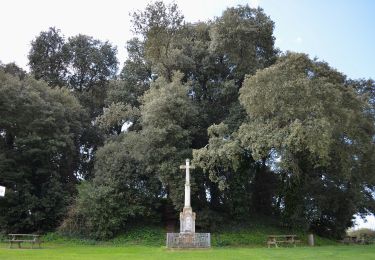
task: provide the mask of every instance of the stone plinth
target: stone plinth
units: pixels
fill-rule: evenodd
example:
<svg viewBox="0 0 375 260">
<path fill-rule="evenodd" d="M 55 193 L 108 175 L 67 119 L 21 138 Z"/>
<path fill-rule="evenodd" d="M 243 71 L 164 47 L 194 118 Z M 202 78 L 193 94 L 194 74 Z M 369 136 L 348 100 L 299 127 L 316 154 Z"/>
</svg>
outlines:
<svg viewBox="0 0 375 260">
<path fill-rule="evenodd" d="M 210 238 L 210 233 L 167 233 L 167 242 L 166 244 L 167 248 L 209 248 L 211 247 Z"/>
<path fill-rule="evenodd" d="M 180 233 L 194 233 L 195 231 L 195 222 L 196 214 L 193 212 L 191 207 L 184 207 L 183 210 L 184 211 L 180 213 Z"/>
</svg>

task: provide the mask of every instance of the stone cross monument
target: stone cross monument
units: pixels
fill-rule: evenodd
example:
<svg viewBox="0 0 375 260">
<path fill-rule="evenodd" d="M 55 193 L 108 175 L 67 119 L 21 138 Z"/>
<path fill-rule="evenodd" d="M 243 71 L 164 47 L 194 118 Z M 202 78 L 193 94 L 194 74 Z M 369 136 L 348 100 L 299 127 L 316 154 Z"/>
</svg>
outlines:
<svg viewBox="0 0 375 260">
<path fill-rule="evenodd" d="M 195 221 L 196 215 L 192 210 L 190 196 L 190 169 L 194 169 L 196 167 L 190 165 L 189 159 L 186 159 L 186 164 L 181 166 L 180 165 L 180 169 L 186 169 L 185 188 L 185 202 L 183 210 L 184 211 L 180 213 L 180 232 L 183 233 L 194 233 L 195 231 Z"/>
<path fill-rule="evenodd" d="M 210 233 L 195 233 L 195 223 L 196 215 L 193 211 L 191 206 L 190 173 L 190 169 L 194 169 L 195 167 L 191 165 L 189 159 L 186 159 L 186 164 L 181 166 L 180 165 L 180 169 L 185 169 L 186 174 L 185 183 L 185 193 L 184 206 L 183 210 L 180 214 L 180 233 L 167 233 L 167 248 L 208 248 L 211 246 L 210 241 Z"/>
</svg>

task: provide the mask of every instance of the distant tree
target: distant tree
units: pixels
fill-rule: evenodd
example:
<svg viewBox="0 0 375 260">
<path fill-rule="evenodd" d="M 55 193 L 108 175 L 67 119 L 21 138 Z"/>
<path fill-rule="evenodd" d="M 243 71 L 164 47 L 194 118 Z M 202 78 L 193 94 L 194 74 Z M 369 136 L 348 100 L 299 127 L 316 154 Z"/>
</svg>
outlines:
<svg viewBox="0 0 375 260">
<path fill-rule="evenodd" d="M 78 139 L 82 132 L 82 124 L 85 114 L 76 98 L 65 88 L 58 88 L 52 89 L 45 83 L 31 78 L 27 76 L 22 80 L 0 70 L 0 183 L 7 187 L 7 194 L 0 202 L 0 229 L 4 232 L 31 232 L 53 230 L 66 214 L 66 209 L 75 191 L 76 173 L 78 166 L 79 143 Z"/>
<path fill-rule="evenodd" d="M 107 42 L 103 43 L 88 36 L 83 35 L 79 35 L 74 37 L 69 38 L 67 45 L 71 59 L 70 62 L 70 68 L 68 76 L 68 86 L 76 92 L 83 106 L 87 108 L 90 114 L 90 118 L 93 118 L 101 114 L 106 95 L 108 82 L 115 77 L 117 70 L 116 48 Z"/>
<path fill-rule="evenodd" d="M 58 86 L 62 87 L 64 86 L 72 90 L 74 95 L 78 98 L 81 104 L 86 110 L 88 114 L 87 120 L 83 122 L 85 131 L 80 137 L 80 144 L 81 148 L 80 159 L 81 163 L 79 172 L 83 178 L 90 178 L 92 174 L 93 161 L 96 149 L 103 143 L 103 136 L 101 130 L 92 124 L 96 117 L 102 114 L 108 87 L 109 81 L 116 77 L 118 62 L 116 56 L 117 52 L 116 48 L 107 42 L 102 42 L 85 35 L 81 35 L 70 37 L 67 41 L 61 34 L 59 29 L 52 28 L 45 32 L 41 32 L 39 36 L 31 43 L 31 47 L 29 55 L 29 63 L 31 72 L 36 79 L 43 79 L 52 87 Z"/>
<path fill-rule="evenodd" d="M 30 68 L 36 79 L 43 79 L 48 82 L 51 86 L 68 86 L 75 90 L 81 91 L 89 89 L 95 85 L 105 82 L 114 77 L 117 71 L 116 48 L 107 42 L 102 42 L 85 35 L 80 35 L 69 38 L 67 42 L 58 29 L 52 27 L 47 31 L 43 31 L 36 39 L 31 42 L 31 48 L 28 56 Z"/>
<path fill-rule="evenodd" d="M 18 66 L 14 63 L 2 64 L 0 60 L 0 68 L 3 72 L 8 73 L 16 77 L 17 77 L 22 80 L 26 77 L 27 73 L 27 72 Z"/>
<path fill-rule="evenodd" d="M 144 44 L 138 38 L 134 38 L 128 41 L 127 46 L 128 57 L 120 74 L 119 79 L 111 81 L 108 87 L 108 94 L 105 103 L 108 105 L 114 103 L 122 103 L 126 105 L 133 106 L 138 108 L 140 105 L 140 98 L 149 87 L 152 80 L 150 64 L 145 60 L 144 53 Z"/>
<path fill-rule="evenodd" d="M 68 38 L 67 42 L 58 29 L 54 28 L 50 28 L 49 30 L 40 34 L 31 44 L 30 54 L 28 55 L 30 68 L 36 79 L 42 79 L 48 82 L 50 86 L 66 86 L 74 90 L 84 107 L 88 108 L 90 113 L 91 117 L 96 117 L 100 112 L 104 104 L 104 99 L 106 95 L 106 89 L 108 81 L 116 76 L 118 62 L 116 56 L 117 50 L 110 43 L 97 40 L 85 35 L 80 35 Z"/>
<path fill-rule="evenodd" d="M 36 79 L 43 79 L 51 86 L 63 86 L 67 84 L 67 76 L 70 57 L 66 44 L 65 38 L 61 34 L 60 30 L 52 27 L 47 31 L 41 32 L 39 36 L 31 42 L 31 48 L 28 56 L 30 68 Z"/>
<path fill-rule="evenodd" d="M 145 56 L 151 63 L 156 73 L 170 81 L 174 70 L 181 69 L 173 66 L 182 61 L 176 59 L 183 58 L 176 51 L 175 41 L 180 33 L 183 23 L 183 16 L 178 8 L 177 4 L 173 3 L 166 6 L 162 1 L 158 1 L 152 4 L 148 4 L 144 11 L 134 12 L 132 16 L 133 28 L 134 32 L 142 36 L 145 46 L 144 48 Z"/>
<path fill-rule="evenodd" d="M 80 91 L 87 90 L 97 85 L 103 84 L 116 75 L 117 67 L 116 48 L 107 42 L 103 43 L 88 36 L 84 35 L 80 35 L 69 38 L 67 45 L 66 45 L 71 57 L 70 63 L 71 69 L 68 76 L 69 82 L 69 86 L 73 89 Z"/>
</svg>

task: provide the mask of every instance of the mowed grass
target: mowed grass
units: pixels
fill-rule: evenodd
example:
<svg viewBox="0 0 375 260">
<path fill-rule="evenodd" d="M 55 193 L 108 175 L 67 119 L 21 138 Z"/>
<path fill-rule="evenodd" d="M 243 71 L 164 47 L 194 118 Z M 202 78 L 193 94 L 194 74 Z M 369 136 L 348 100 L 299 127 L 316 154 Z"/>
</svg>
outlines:
<svg viewBox="0 0 375 260">
<path fill-rule="evenodd" d="M 327 259 L 331 260 L 336 259 L 375 259 L 375 245 L 360 246 L 362 245 L 340 246 L 302 247 L 290 248 L 247 248 L 229 247 L 215 248 L 204 250 L 168 250 L 164 247 L 148 246 L 127 246 L 89 245 L 76 245 L 78 246 L 59 244 L 51 244 L 47 243 L 42 246 L 42 249 L 11 249 L 7 248 L 7 244 L 0 244 L 0 260 L 24 259 L 31 260 L 36 259 L 40 260 L 45 259 L 78 259 L 83 260 L 88 259 L 92 260 L 111 259 L 212 259 L 216 260 L 223 259 L 315 259 Z"/>
</svg>

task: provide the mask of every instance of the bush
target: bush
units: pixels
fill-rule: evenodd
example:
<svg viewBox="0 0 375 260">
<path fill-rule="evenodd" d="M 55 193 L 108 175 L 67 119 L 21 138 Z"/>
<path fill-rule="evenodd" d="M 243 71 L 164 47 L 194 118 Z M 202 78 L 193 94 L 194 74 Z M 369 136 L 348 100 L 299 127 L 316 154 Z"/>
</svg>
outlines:
<svg viewBox="0 0 375 260">
<path fill-rule="evenodd" d="M 346 233 L 350 236 L 356 236 L 358 238 L 365 237 L 374 239 L 375 237 L 375 230 L 370 229 L 366 228 L 360 228 L 362 229 L 355 230 L 351 230 Z"/>
</svg>

